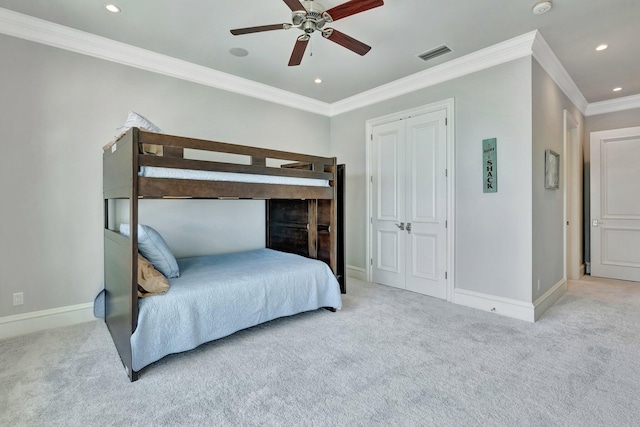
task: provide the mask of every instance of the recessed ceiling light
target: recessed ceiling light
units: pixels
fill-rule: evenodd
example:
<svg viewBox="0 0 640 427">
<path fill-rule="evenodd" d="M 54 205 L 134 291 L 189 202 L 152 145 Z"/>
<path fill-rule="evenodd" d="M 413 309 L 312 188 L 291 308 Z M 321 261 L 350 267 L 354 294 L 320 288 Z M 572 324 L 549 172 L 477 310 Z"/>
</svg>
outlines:
<svg viewBox="0 0 640 427">
<path fill-rule="evenodd" d="M 237 57 L 243 57 L 248 56 L 249 52 L 245 49 L 235 47 L 237 48 L 231 48 L 229 51 L 230 54 Z"/>
<path fill-rule="evenodd" d="M 622 90 L 622 89 L 621 87 L 617 87 L 612 90 L 615 92 L 617 92 Z"/>
<path fill-rule="evenodd" d="M 539 1 L 533 6 L 533 10 L 532 8 L 534 14 L 542 14 L 547 12 L 552 8 L 552 4 L 551 1 L 541 0 L 543 1 Z"/>
<path fill-rule="evenodd" d="M 319 84 L 323 83 L 322 82 L 322 79 L 320 78 L 316 78 L 314 81 L 314 83 Z"/>
<path fill-rule="evenodd" d="M 601 44 L 596 47 L 596 51 L 600 51 L 604 50 L 608 48 L 608 45 L 606 44 Z"/>
<path fill-rule="evenodd" d="M 118 13 L 122 11 L 121 10 L 117 5 L 113 4 L 105 4 L 105 8 L 110 12 L 114 13 Z"/>
</svg>

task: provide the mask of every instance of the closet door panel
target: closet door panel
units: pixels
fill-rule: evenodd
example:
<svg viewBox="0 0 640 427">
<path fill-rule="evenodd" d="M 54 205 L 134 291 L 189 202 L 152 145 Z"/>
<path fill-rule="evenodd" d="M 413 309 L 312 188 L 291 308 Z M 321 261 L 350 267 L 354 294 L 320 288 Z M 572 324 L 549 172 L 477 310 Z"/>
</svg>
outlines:
<svg viewBox="0 0 640 427">
<path fill-rule="evenodd" d="M 371 178 L 373 182 L 373 199 L 374 211 L 370 220 L 373 228 L 373 257 L 372 270 L 374 282 L 397 287 L 404 288 L 404 272 L 405 268 L 404 249 L 406 236 L 404 230 L 405 202 L 404 183 L 406 179 L 405 156 L 405 148 L 404 144 L 405 134 L 404 125 L 401 121 L 375 126 L 373 137 L 373 167 Z"/>
</svg>

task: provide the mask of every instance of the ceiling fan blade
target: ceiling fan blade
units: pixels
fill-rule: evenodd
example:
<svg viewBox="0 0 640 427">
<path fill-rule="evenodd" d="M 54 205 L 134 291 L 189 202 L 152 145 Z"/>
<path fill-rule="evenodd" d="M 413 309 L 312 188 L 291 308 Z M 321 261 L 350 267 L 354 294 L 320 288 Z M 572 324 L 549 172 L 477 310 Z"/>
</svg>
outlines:
<svg viewBox="0 0 640 427">
<path fill-rule="evenodd" d="M 300 65 L 304 55 L 307 45 L 309 41 L 309 37 L 305 35 L 298 37 L 288 64 L 290 66 L 295 66 Z"/>
<path fill-rule="evenodd" d="M 366 54 L 371 48 L 371 47 L 351 37 L 332 28 L 328 28 L 321 34 L 326 38 L 356 53 L 362 56 Z"/>
<path fill-rule="evenodd" d="M 384 5 L 384 0 L 351 0 L 329 9 L 326 11 L 331 17 L 333 21 L 336 21 L 343 18 L 374 8 Z"/>
<path fill-rule="evenodd" d="M 301 4 L 299 0 L 283 0 L 292 11 L 305 11 L 305 7 Z"/>
<path fill-rule="evenodd" d="M 285 23 L 283 24 L 276 24 L 260 26 L 243 28 L 230 30 L 233 35 L 240 35 L 253 33 L 266 31 L 288 29 L 292 26 L 289 24 Z"/>
</svg>

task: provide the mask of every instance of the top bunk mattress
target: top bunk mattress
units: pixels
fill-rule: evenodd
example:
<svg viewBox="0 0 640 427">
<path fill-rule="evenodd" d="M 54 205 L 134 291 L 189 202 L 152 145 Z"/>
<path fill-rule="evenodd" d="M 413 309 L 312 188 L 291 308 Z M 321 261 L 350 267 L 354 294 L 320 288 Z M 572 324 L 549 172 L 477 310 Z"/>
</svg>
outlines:
<svg viewBox="0 0 640 427">
<path fill-rule="evenodd" d="M 146 166 L 141 166 L 139 176 L 150 178 L 167 178 L 208 181 L 239 182 L 248 183 L 273 184 L 299 186 L 329 187 L 329 181 L 323 179 L 303 178 L 263 175 L 239 173 L 195 170 Z"/>
</svg>

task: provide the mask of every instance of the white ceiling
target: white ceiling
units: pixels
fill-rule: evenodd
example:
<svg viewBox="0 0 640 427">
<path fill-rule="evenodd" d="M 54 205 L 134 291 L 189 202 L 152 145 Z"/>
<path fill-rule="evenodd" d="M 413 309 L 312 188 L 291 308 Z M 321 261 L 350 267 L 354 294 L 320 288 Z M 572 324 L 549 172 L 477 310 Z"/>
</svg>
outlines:
<svg viewBox="0 0 640 427">
<path fill-rule="evenodd" d="M 589 103 L 640 94 L 640 0 L 554 0 L 552 10 L 542 15 L 533 15 L 532 8 L 537 0 L 466 0 L 444 1 L 422 0 L 385 0 L 384 6 L 339 20 L 330 26 L 373 47 L 363 58 L 315 33 L 300 66 L 288 68 L 287 64 L 300 29 L 292 29 L 237 36 L 231 36 L 229 29 L 290 22 L 290 10 L 282 0 L 238 0 L 228 1 L 198 0 L 114 0 L 123 11 L 115 15 L 104 10 L 105 0 L 0 0 L 1 7 L 177 58 L 328 103 L 332 103 L 492 45 L 538 29 Z M 416 55 L 444 44 L 454 51 L 429 62 L 418 59 Z M 235 57 L 228 52 L 232 48 L 244 48 L 250 53 L 245 57 Z M 341 4 L 344 0 L 319 0 L 327 8 Z M 610 44 L 607 50 L 597 53 L 594 48 L 601 43 Z M 322 78 L 322 85 L 313 84 L 316 77 Z M 617 93 L 611 90 L 618 86 L 624 88 Z"/>
</svg>

